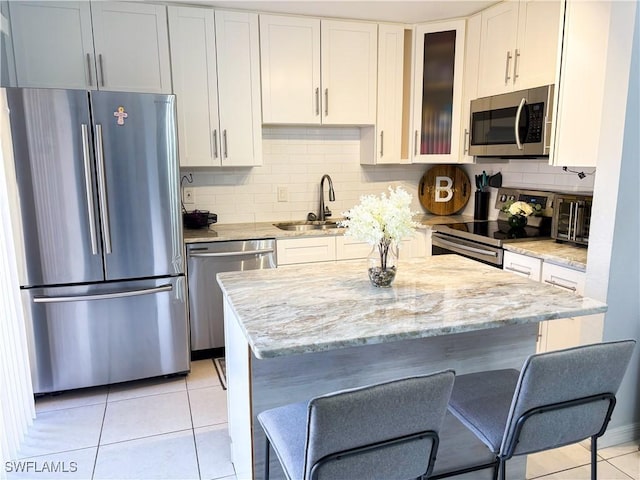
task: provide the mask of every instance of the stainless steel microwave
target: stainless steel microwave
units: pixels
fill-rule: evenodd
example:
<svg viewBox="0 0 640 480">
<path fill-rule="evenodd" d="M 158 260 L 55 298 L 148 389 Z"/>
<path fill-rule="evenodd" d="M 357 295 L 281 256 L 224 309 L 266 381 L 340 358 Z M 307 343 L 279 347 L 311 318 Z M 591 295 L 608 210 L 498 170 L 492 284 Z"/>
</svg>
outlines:
<svg viewBox="0 0 640 480">
<path fill-rule="evenodd" d="M 488 97 L 481 98 L 471 101 L 469 140 L 469 155 L 481 157 L 532 157 L 549 156 L 553 107 L 554 85 L 546 86 Z"/>
<path fill-rule="evenodd" d="M 560 241 L 569 242 L 580 245 L 588 245 L 591 218 L 592 204 L 592 195 L 584 194 L 556 194 L 554 204 L 551 237 Z"/>
</svg>

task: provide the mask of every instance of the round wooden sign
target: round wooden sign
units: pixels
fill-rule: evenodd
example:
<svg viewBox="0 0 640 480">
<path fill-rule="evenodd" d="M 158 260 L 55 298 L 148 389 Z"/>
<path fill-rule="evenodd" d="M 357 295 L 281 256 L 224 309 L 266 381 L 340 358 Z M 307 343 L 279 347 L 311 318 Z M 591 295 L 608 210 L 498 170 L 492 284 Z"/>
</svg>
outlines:
<svg viewBox="0 0 640 480">
<path fill-rule="evenodd" d="M 428 170 L 422 177 L 419 184 L 418 192 L 421 205 L 428 211 L 436 215 L 451 215 L 461 210 L 467 203 L 471 195 L 471 186 L 470 181 L 465 171 L 459 167 L 452 165 L 437 165 Z"/>
</svg>

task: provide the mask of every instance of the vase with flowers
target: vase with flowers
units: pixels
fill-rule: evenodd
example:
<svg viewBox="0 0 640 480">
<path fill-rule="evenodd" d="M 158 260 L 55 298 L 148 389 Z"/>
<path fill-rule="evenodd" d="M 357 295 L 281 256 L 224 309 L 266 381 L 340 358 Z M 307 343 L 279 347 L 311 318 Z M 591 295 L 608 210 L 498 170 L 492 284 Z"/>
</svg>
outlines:
<svg viewBox="0 0 640 480">
<path fill-rule="evenodd" d="M 347 227 L 345 234 L 372 245 L 372 251 L 369 257 L 368 275 L 372 284 L 377 287 L 389 287 L 395 278 L 397 270 L 398 246 L 401 240 L 414 234 L 418 224 L 412 220 L 414 213 L 410 208 L 412 196 L 401 187 L 394 188 L 390 187 L 388 196 L 383 192 L 380 196 L 368 195 L 362 196 L 358 205 L 343 213 L 346 219 L 340 222 L 340 226 Z"/>
<path fill-rule="evenodd" d="M 512 229 L 519 229 L 524 228 L 527 224 L 529 216 L 541 214 L 542 208 L 540 204 L 532 204 L 522 201 L 512 201 L 504 204 L 501 210 L 507 214 L 507 222 Z"/>
</svg>

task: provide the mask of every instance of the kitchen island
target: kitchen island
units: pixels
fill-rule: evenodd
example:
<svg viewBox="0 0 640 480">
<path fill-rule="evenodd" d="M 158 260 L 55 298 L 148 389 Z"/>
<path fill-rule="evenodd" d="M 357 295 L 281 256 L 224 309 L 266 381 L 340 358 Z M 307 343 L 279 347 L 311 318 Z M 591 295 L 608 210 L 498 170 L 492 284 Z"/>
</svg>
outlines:
<svg viewBox="0 0 640 480">
<path fill-rule="evenodd" d="M 397 277 L 391 289 L 377 289 L 368 282 L 366 261 L 305 265 L 267 270 L 217 274 L 225 299 L 225 328 L 229 421 L 232 459 L 239 479 L 262 478 L 264 435 L 255 418 L 260 411 L 333 391 L 411 375 L 452 368 L 459 374 L 497 368 L 519 368 L 527 356 L 535 352 L 539 321 L 606 312 L 606 305 L 454 255 L 444 255 L 400 264 Z M 436 473 L 488 458 L 486 449 L 449 415 L 443 428 Z M 522 463 L 510 465 L 510 476 L 525 472 Z M 277 460 L 272 460 L 272 478 L 280 478 Z M 475 472 L 471 478 L 482 478 L 487 472 Z"/>
</svg>

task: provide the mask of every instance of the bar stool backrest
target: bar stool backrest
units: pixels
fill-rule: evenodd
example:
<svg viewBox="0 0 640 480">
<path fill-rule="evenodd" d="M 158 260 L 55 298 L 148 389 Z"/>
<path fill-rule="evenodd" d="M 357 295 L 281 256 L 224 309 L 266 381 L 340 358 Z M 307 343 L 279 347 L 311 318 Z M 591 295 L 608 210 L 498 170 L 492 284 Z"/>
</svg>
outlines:
<svg viewBox="0 0 640 480">
<path fill-rule="evenodd" d="M 309 402 L 307 438 L 305 448 L 305 479 L 334 479 L 361 478 L 385 480 L 419 478 L 424 474 L 433 449 L 437 450 L 437 434 L 443 423 L 455 376 L 452 369 L 430 375 L 419 376 L 343 391 L 314 398 Z M 342 452 L 339 459 L 333 457 L 336 452 Z M 436 435 L 422 435 L 421 432 L 432 432 Z"/>
<path fill-rule="evenodd" d="M 615 402 L 615 396 L 626 370 L 635 344 L 633 339 L 578 347 L 530 356 L 522 368 L 511 406 L 501 449 L 501 456 L 508 459 L 513 455 L 527 454 L 574 443 L 590 437 L 605 430 Z"/>
</svg>

